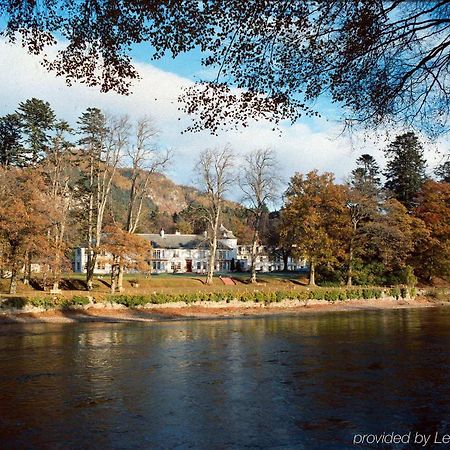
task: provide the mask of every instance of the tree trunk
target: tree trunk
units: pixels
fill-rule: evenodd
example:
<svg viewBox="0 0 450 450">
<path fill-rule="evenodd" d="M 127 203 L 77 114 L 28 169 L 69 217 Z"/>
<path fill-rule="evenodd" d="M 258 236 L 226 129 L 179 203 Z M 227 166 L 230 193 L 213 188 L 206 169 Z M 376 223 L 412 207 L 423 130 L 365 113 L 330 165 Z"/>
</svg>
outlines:
<svg viewBox="0 0 450 450">
<path fill-rule="evenodd" d="M 9 294 L 16 294 L 17 290 L 17 269 L 15 265 L 14 263 L 11 272 L 11 278 L 10 283 Z"/>
<path fill-rule="evenodd" d="M 313 261 L 311 261 L 310 264 L 309 284 L 310 285 L 314 286 L 316 285 L 315 280 L 315 265 Z"/>
<path fill-rule="evenodd" d="M 117 286 L 118 292 L 123 292 L 124 288 L 123 287 L 123 283 L 124 267 L 122 262 L 120 260 L 118 269 Z"/>
<path fill-rule="evenodd" d="M 206 284 L 210 284 L 209 285 L 213 283 L 213 278 L 215 267 L 215 258 L 217 246 L 217 237 L 215 232 L 212 234 L 214 234 L 212 238 L 210 254 L 209 261 L 208 271 L 207 275 Z"/>
<path fill-rule="evenodd" d="M 94 193 L 93 189 L 94 185 L 94 160 L 91 154 L 90 161 L 89 200 L 88 223 L 88 242 L 87 249 L 88 255 L 87 259 L 86 282 L 88 291 L 91 291 L 93 287 L 93 273 L 94 275 L 93 264 L 95 268 L 95 261 L 93 249 L 93 226 L 94 204 Z"/>
<path fill-rule="evenodd" d="M 353 233 L 352 237 L 350 241 L 349 256 L 348 271 L 347 286 L 352 286 L 353 265 L 353 258 L 354 244 L 354 240 L 357 229 L 358 222 L 354 220 L 353 225 Z"/>
<path fill-rule="evenodd" d="M 116 267 L 116 265 L 113 261 L 111 272 L 111 277 L 110 292 L 111 294 L 115 294 L 116 293 L 117 285 L 117 273 L 118 271 Z"/>
<path fill-rule="evenodd" d="M 93 289 L 93 280 L 95 268 L 97 257 L 97 253 L 93 250 L 91 254 L 90 252 L 88 256 L 87 269 L 86 278 L 87 286 L 87 290 L 90 291 Z"/>
<path fill-rule="evenodd" d="M 348 273 L 347 282 L 347 286 L 352 286 L 352 282 L 353 266 L 353 242 L 351 242 L 350 245 L 349 254 Z"/>
<path fill-rule="evenodd" d="M 251 276 L 250 281 L 251 283 L 255 283 L 257 282 L 256 273 L 256 267 L 257 249 L 258 235 L 258 231 L 256 230 L 253 237 L 252 247 L 251 260 Z"/>
<path fill-rule="evenodd" d="M 209 285 L 213 283 L 213 278 L 215 266 L 216 253 L 217 247 L 217 238 L 219 225 L 220 215 L 220 208 L 218 208 L 216 212 L 216 218 L 215 216 L 214 226 L 212 231 L 213 233 L 210 252 L 208 272 L 206 282 Z"/>
<path fill-rule="evenodd" d="M 30 254 L 27 252 L 25 256 L 24 272 L 23 277 L 23 281 L 24 285 L 29 285 L 30 280 L 31 276 L 31 261 Z"/>
<path fill-rule="evenodd" d="M 283 251 L 282 255 L 283 261 L 283 272 L 287 272 L 288 270 L 288 261 L 289 255 L 288 253 Z"/>
</svg>

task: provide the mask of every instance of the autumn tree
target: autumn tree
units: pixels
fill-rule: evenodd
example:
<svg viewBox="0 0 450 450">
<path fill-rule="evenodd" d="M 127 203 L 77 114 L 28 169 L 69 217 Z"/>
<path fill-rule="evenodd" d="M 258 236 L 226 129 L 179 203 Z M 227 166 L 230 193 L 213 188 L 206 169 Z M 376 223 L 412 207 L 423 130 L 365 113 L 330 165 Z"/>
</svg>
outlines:
<svg viewBox="0 0 450 450">
<path fill-rule="evenodd" d="M 268 245 L 273 258 L 281 260 L 283 264 L 283 271 L 288 271 L 288 259 L 292 256 L 296 238 L 291 232 L 291 226 L 284 213 L 284 208 L 279 211 L 276 211 L 269 214 L 268 226 L 266 230 L 265 240 Z"/>
<path fill-rule="evenodd" d="M 110 257 L 109 261 L 111 265 L 111 293 L 114 294 L 119 288 L 120 267 L 124 268 L 144 271 L 148 269 L 148 260 L 151 248 L 150 243 L 144 239 L 128 231 L 124 230 L 117 226 L 113 225 L 105 228 L 105 235 L 102 247 Z"/>
<path fill-rule="evenodd" d="M 153 58 L 160 58 L 167 54 L 173 57 L 197 48 L 204 53 L 202 64 L 216 75 L 188 88 L 184 110 L 199 117 L 194 129 L 208 128 L 215 131 L 224 123 L 244 124 L 256 117 L 267 118 L 276 122 L 286 119 L 294 121 L 302 114 L 315 114 L 314 100 L 325 93 L 342 106 L 343 118 L 350 122 L 370 126 L 389 123 L 413 126 L 434 134 L 448 130 L 449 93 L 448 66 L 450 43 L 448 36 L 448 2 L 439 0 L 425 2 L 340 0 L 291 2 L 268 2 L 260 0 L 224 0 L 161 2 L 139 2 L 128 0 L 113 2 L 87 2 L 83 0 L 63 0 L 45 3 L 45 8 L 37 7 L 35 2 L 3 2 L 0 6 L 4 18 L 3 33 L 12 43 L 20 39 L 29 52 L 43 55 L 44 66 L 65 77 L 69 83 L 79 80 L 89 86 L 98 86 L 104 91 L 129 92 L 132 80 L 140 77 L 129 54 L 136 44 L 147 43 Z M 67 41 L 68 45 L 49 53 L 48 47 L 58 43 L 57 37 Z"/>
<path fill-rule="evenodd" d="M 42 166 L 48 186 L 49 196 L 53 210 L 51 218 L 52 226 L 49 235 L 49 244 L 52 255 L 49 265 L 53 284 L 53 290 L 58 290 L 62 267 L 67 266 L 67 259 L 65 255 L 69 247 L 67 240 L 67 228 L 69 224 L 69 216 L 73 201 L 73 181 L 71 175 L 73 168 L 73 145 L 69 140 L 72 130 L 66 121 L 58 121 L 54 126 L 55 132 L 47 151 L 47 155 L 42 164 Z"/>
<path fill-rule="evenodd" d="M 9 293 L 16 294 L 18 275 L 27 261 L 27 255 L 34 254 L 48 254 L 48 243 L 47 236 L 51 226 L 51 206 L 43 179 L 37 172 L 29 170 L 12 169 L 6 170 L 0 168 L 0 240 L 3 244 L 11 276 Z"/>
<path fill-rule="evenodd" d="M 207 149 L 201 152 L 199 159 L 195 167 L 198 172 L 199 182 L 200 187 L 207 197 L 207 204 L 203 209 L 211 231 L 209 263 L 206 284 L 212 284 L 215 265 L 218 234 L 219 236 L 220 221 L 225 194 L 230 188 L 234 180 L 232 171 L 234 163 L 234 156 L 230 147 L 226 146 L 222 148 Z"/>
<path fill-rule="evenodd" d="M 342 230 L 340 218 L 344 217 L 345 202 L 342 187 L 334 184 L 334 176 L 330 173 L 318 174 L 317 171 L 312 171 L 305 176 L 301 174 L 296 174 L 292 177 L 285 195 L 286 201 L 283 211 L 286 230 L 295 239 L 294 252 L 297 256 L 307 258 L 310 270 L 309 285 L 315 285 L 315 275 L 317 266 L 321 264 L 331 265 L 345 252 L 338 237 Z"/>
<path fill-rule="evenodd" d="M 423 277 L 429 280 L 434 276 L 443 277 L 450 275 L 450 184 L 443 182 L 439 183 L 431 180 L 424 183 L 418 195 L 416 208 L 414 210 L 414 215 L 423 221 L 429 233 L 428 239 L 424 240 L 417 246 L 414 261 L 416 269 Z"/>
<path fill-rule="evenodd" d="M 252 215 L 252 225 L 253 231 L 251 257 L 251 282 L 256 283 L 256 262 L 258 254 L 258 245 L 260 241 L 260 234 L 263 216 L 267 209 L 268 205 L 274 201 L 276 197 L 279 183 L 279 178 L 277 174 L 277 164 L 275 155 L 273 150 L 269 148 L 264 148 L 255 150 L 245 155 L 240 180 L 240 186 L 244 194 L 243 201 L 247 204 Z"/>
<path fill-rule="evenodd" d="M 384 273 L 389 275 L 388 278 L 406 269 L 417 246 L 425 239 L 427 239 L 428 234 L 423 222 L 409 214 L 405 206 L 395 199 L 391 198 L 386 200 L 381 207 L 380 213 L 364 226 L 363 232 L 364 252 L 366 261 L 371 262 L 380 262 Z"/>
<path fill-rule="evenodd" d="M 387 167 L 385 173 L 386 179 L 385 188 L 389 190 L 398 201 L 405 205 L 408 210 L 411 210 L 415 204 L 416 197 L 425 179 L 425 171 L 426 163 L 423 156 L 423 148 L 417 136 L 412 132 L 408 132 L 397 136 L 393 142 L 386 148 L 385 153 L 388 160 Z"/>
</svg>

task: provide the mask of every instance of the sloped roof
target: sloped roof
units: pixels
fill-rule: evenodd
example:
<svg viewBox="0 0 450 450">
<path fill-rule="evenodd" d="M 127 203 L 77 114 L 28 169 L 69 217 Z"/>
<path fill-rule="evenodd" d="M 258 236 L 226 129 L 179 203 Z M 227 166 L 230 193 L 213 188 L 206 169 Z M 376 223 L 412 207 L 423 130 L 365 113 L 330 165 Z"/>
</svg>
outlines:
<svg viewBox="0 0 450 450">
<path fill-rule="evenodd" d="M 235 237 L 232 231 L 224 227 L 222 223 L 219 230 L 223 238 L 228 239 L 235 239 Z"/>
<path fill-rule="evenodd" d="M 209 249 L 210 245 L 209 239 L 203 235 L 187 234 L 165 234 L 162 236 L 159 234 L 139 234 L 139 236 L 151 242 L 153 248 L 176 249 Z M 230 250 L 232 248 L 218 241 L 218 248 L 223 249 Z"/>
</svg>

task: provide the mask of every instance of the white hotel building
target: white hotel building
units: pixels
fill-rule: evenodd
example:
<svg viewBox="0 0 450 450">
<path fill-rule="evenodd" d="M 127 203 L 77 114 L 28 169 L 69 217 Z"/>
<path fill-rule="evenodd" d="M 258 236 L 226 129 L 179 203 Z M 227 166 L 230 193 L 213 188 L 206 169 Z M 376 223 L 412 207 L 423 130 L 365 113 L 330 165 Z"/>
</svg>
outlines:
<svg viewBox="0 0 450 450">
<path fill-rule="evenodd" d="M 200 234 L 182 234 L 178 232 L 174 234 L 166 234 L 163 229 L 159 234 L 137 234 L 142 238 L 148 240 L 152 247 L 149 259 L 149 268 L 152 273 L 206 273 L 208 268 L 210 249 L 210 240 L 206 233 Z M 215 267 L 215 271 L 224 273 L 239 270 L 246 271 L 250 270 L 251 260 L 250 252 L 251 246 L 247 245 L 238 245 L 237 238 L 221 224 L 220 235 L 218 239 Z M 281 261 L 271 259 L 264 246 L 260 246 L 256 264 L 256 270 L 266 272 L 277 270 L 282 270 L 283 266 Z M 81 273 L 86 271 L 87 258 L 87 248 L 82 246 L 75 249 L 73 271 Z M 98 256 L 95 273 L 100 274 L 109 274 L 111 270 L 110 259 L 109 255 L 103 253 Z M 298 270 L 305 267 L 304 262 L 297 262 L 290 258 L 288 262 L 288 270 Z"/>
</svg>

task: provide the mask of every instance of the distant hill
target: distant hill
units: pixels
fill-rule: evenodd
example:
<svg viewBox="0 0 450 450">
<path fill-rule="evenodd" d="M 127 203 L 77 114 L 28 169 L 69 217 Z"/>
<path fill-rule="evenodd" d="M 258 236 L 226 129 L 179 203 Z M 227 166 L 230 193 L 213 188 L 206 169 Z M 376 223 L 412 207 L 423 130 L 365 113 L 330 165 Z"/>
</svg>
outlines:
<svg viewBox="0 0 450 450">
<path fill-rule="evenodd" d="M 182 232 L 198 232 L 206 227 L 206 223 L 195 212 L 195 205 L 205 204 L 206 198 L 199 190 L 188 186 L 178 185 L 166 176 L 160 173 L 151 174 L 150 194 L 145 202 L 140 223 L 138 227 L 138 232 L 158 232 L 163 227 L 167 233 L 174 232 L 177 228 Z M 131 168 L 120 168 L 117 173 L 113 183 L 112 192 L 112 201 L 111 210 L 114 214 L 115 220 L 124 221 L 126 213 L 127 204 L 131 187 Z M 226 201 L 224 207 L 222 221 L 225 226 L 230 228 L 243 242 L 249 240 L 250 232 L 246 224 L 247 220 L 247 214 L 244 208 L 238 202 Z"/>
</svg>

